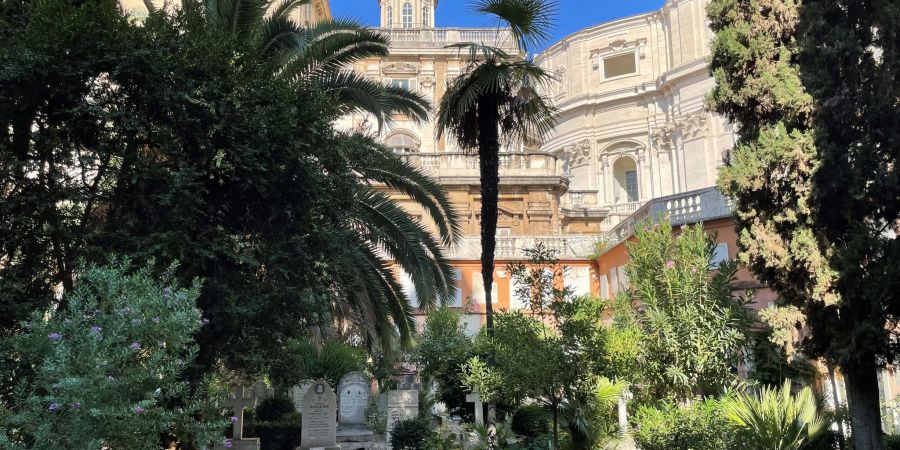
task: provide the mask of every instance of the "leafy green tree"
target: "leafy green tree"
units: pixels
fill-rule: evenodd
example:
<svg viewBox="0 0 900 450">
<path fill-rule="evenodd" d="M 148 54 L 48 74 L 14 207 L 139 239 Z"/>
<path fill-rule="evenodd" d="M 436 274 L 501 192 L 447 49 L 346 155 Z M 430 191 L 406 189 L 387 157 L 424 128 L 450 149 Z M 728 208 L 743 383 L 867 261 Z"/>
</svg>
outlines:
<svg viewBox="0 0 900 450">
<path fill-rule="evenodd" d="M 481 197 L 480 232 L 481 236 L 481 272 L 485 289 L 486 309 L 486 327 L 490 336 L 494 333 L 492 295 L 499 187 L 499 154 L 502 142 L 520 142 L 539 137 L 553 128 L 554 108 L 537 92 L 553 80 L 551 75 L 520 55 L 509 54 L 501 49 L 480 43 L 467 42 L 450 46 L 467 53 L 467 64 L 461 75 L 451 81 L 439 104 L 436 122 L 439 137 L 445 133 L 451 136 L 464 151 L 477 151 L 479 158 Z M 473 8 L 476 12 L 494 15 L 501 24 L 508 26 L 521 51 L 526 52 L 540 41 L 548 37 L 556 4 L 553 0 L 475 0 Z"/>
<path fill-rule="evenodd" d="M 552 419 L 554 448 L 559 448 L 559 428 L 561 424 L 569 429 L 571 436 L 581 438 L 576 444 L 579 448 L 589 448 L 598 435 L 591 421 L 601 416 L 594 412 L 608 405 L 608 390 L 598 380 L 603 329 L 600 303 L 589 297 L 573 297 L 571 289 L 560 284 L 566 269 L 558 263 L 554 251 L 540 244 L 534 248 L 525 250 L 530 260 L 528 264 L 512 264 L 507 268 L 519 287 L 516 295 L 529 299 L 527 312 L 505 312 L 497 316 L 497 327 L 493 338 L 483 335 L 479 336 L 477 346 L 487 347 L 475 353 L 492 357 L 494 365 L 487 364 L 483 356 L 475 356 L 465 364 L 463 382 L 485 401 L 505 401 L 516 405 L 526 399 L 533 399 L 547 409 Z"/>
<path fill-rule="evenodd" d="M 0 283 L 6 332 L 16 332 L 16 323 L 29 311 L 54 303 L 54 289 L 71 292 L 76 260 L 98 261 L 115 252 L 143 263 L 153 260 L 161 273 L 172 260 L 181 261 L 176 276 L 184 282 L 199 276 L 205 280 L 198 302 L 209 323 L 200 330 L 198 364 L 206 369 L 220 363 L 249 373 L 266 371 L 278 349 L 311 328 L 328 335 L 338 321 L 357 330 L 360 340 L 371 347 L 389 345 L 397 334 L 408 341 L 413 326 L 409 304 L 393 272 L 394 262 L 412 275 L 423 307 L 452 295 L 452 274 L 440 248 L 458 236 L 456 217 L 442 187 L 367 137 L 335 131 L 332 123 L 347 111 L 329 90 L 303 79 L 277 76 L 284 62 L 258 51 L 257 43 L 211 25 L 204 6 L 190 1 L 173 13 L 153 12 L 140 26 L 130 22 L 112 0 L 93 0 L 76 5 L 64 0 L 10 0 L 2 11 L 10 24 L 0 45 L 5 68 L 0 75 L 0 164 L 4 168 L 0 180 Z M 437 226 L 436 236 L 371 184 L 380 182 L 405 194 L 424 209 Z M 65 311 L 68 295 L 56 307 Z"/>
<path fill-rule="evenodd" d="M 716 0 L 709 4 L 710 23 L 716 34 L 713 46 L 712 69 L 717 81 L 710 105 L 739 126 L 740 140 L 720 176 L 719 187 L 735 200 L 741 258 L 760 280 L 779 292 L 779 302 L 804 314 L 807 332 L 803 350 L 810 357 L 825 357 L 829 365 L 839 365 L 845 377 L 857 449 L 881 448 L 877 383 L 877 368 L 894 360 L 897 348 L 889 330 L 896 326 L 897 258 L 897 197 L 895 133 L 896 104 L 886 100 L 897 96 L 896 68 L 892 56 L 896 50 L 895 21 L 892 4 L 879 2 L 769 1 L 764 9 L 756 1 Z"/>
<path fill-rule="evenodd" d="M 808 443 L 816 438 L 827 426 L 827 418 L 823 414 L 824 405 L 818 400 L 810 387 L 804 387 L 794 395 L 791 390 L 791 382 L 787 380 L 781 388 L 764 386 L 756 393 L 741 393 L 724 401 L 723 411 L 728 420 L 739 428 L 735 441 L 739 447 L 754 450 L 798 450 L 806 447 Z"/>
<path fill-rule="evenodd" d="M 193 338 L 201 326 L 201 313 L 195 304 L 201 287 L 196 282 L 190 289 L 181 289 L 169 276 L 157 282 L 146 268 L 134 272 L 127 264 L 114 263 L 107 267 L 88 267 L 80 270 L 75 289 L 67 293 L 69 306 L 65 311 L 37 310 L 23 326 L 24 331 L 6 342 L 5 357 L 17 358 L 33 371 L 30 376 L 19 378 L 11 399 L 0 404 L 0 447 L 12 449 L 68 448 L 73 449 L 158 449 L 163 441 L 174 441 L 186 445 L 205 446 L 217 439 L 226 425 L 224 420 L 201 420 L 219 417 L 222 399 L 212 394 L 207 383 L 190 386 L 183 376 L 198 350 Z"/>
<path fill-rule="evenodd" d="M 735 370 L 749 338 L 749 330 L 753 321 L 743 297 L 735 296 L 731 285 L 738 267 L 734 261 L 720 262 L 716 268 L 711 263 L 715 242 L 706 234 L 701 225 L 683 226 L 677 237 L 666 219 L 657 224 L 641 223 L 635 231 L 635 241 L 625 244 L 631 260 L 625 267 L 629 285 L 620 295 L 633 300 L 631 311 L 620 310 L 625 316 L 616 320 L 635 322 L 641 331 L 638 378 L 632 381 L 642 384 L 650 396 L 657 399 L 669 399 L 684 402 L 698 395 L 715 395 L 740 382 Z"/>
<path fill-rule="evenodd" d="M 423 330 L 417 342 L 415 354 L 415 360 L 420 375 L 427 381 L 436 381 L 435 397 L 445 405 L 450 413 L 470 421 L 474 419 L 471 409 L 465 398 L 468 391 L 462 381 L 462 368 L 472 355 L 472 343 L 465 333 L 464 326 L 460 321 L 460 313 L 445 306 L 428 313 Z"/>
</svg>

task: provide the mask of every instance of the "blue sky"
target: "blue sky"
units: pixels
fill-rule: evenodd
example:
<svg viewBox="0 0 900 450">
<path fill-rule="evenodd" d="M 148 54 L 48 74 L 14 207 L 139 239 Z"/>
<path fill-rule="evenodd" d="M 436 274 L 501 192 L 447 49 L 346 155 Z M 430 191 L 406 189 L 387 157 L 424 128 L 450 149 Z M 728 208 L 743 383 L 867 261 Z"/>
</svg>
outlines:
<svg viewBox="0 0 900 450">
<path fill-rule="evenodd" d="M 551 41 L 543 45 L 549 45 L 563 37 L 581 29 L 589 26 L 640 13 L 660 9 L 665 0 L 561 0 L 557 10 L 556 25 Z M 436 26 L 446 27 L 457 26 L 483 27 L 493 25 L 486 16 L 470 13 L 470 0 L 439 0 L 436 15 Z M 377 27 L 379 14 L 378 0 L 329 0 L 334 17 L 353 18 Z"/>
</svg>

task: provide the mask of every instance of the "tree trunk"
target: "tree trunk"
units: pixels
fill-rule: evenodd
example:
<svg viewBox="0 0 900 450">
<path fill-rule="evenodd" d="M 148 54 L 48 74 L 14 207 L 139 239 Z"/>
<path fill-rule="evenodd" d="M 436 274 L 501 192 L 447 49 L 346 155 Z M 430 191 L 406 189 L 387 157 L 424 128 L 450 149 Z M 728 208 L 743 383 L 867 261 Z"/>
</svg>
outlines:
<svg viewBox="0 0 900 450">
<path fill-rule="evenodd" d="M 552 412 L 553 420 L 553 450 L 559 450 L 558 420 L 559 420 L 558 414 L 559 406 L 556 402 L 552 405 L 553 413 Z"/>
<path fill-rule="evenodd" d="M 481 197 L 481 221 L 480 225 L 481 241 L 481 266 L 485 297 L 486 326 L 488 336 L 493 337 L 494 328 L 493 317 L 492 291 L 498 210 L 499 176 L 499 149 L 500 151 L 498 116 L 496 109 L 492 101 L 485 99 L 478 105 L 478 123 L 479 127 L 478 146 L 480 169 Z"/>
<path fill-rule="evenodd" d="M 841 366 L 845 379 L 845 385 L 847 393 L 847 401 L 851 418 L 851 435 L 855 450 L 882 450 L 882 437 L 877 369 L 874 358 L 870 356 L 865 356 L 851 364 L 846 364 Z"/>
</svg>

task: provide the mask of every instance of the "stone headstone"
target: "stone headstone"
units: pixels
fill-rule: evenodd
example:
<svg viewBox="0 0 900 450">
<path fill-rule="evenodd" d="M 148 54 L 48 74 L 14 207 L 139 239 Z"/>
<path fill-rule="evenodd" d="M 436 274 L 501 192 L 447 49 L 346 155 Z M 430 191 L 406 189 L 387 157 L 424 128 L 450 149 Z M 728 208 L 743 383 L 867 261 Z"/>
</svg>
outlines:
<svg viewBox="0 0 900 450">
<path fill-rule="evenodd" d="M 392 390 L 387 392 L 387 432 L 389 437 L 395 423 L 402 420 L 412 419 L 418 416 L 418 390 Z"/>
<path fill-rule="evenodd" d="M 479 425 L 484 425 L 484 414 L 483 403 L 480 398 L 479 394 L 466 394 L 466 402 L 470 403 L 474 403 L 475 423 Z"/>
<path fill-rule="evenodd" d="M 359 372 L 350 372 L 343 376 L 340 382 L 338 394 L 339 398 L 339 421 L 341 424 L 356 425 L 361 425 L 366 423 L 366 411 L 370 394 L 369 379 L 363 374 Z"/>
<path fill-rule="evenodd" d="M 330 386 L 324 381 L 316 381 L 309 389 L 303 399 L 302 407 L 303 411 L 301 429 L 301 450 L 307 450 L 313 448 L 323 448 L 327 450 L 340 449 L 336 444 L 336 400 L 335 395 Z"/>
<path fill-rule="evenodd" d="M 268 398 L 274 397 L 274 389 L 270 388 L 265 381 L 261 380 L 255 382 L 252 386 L 253 393 L 257 400 L 257 403 L 260 403 L 264 400 Z"/>
<path fill-rule="evenodd" d="M 294 406 L 296 412 L 303 413 L 302 405 L 304 397 L 310 386 L 312 386 L 315 382 L 314 380 L 306 379 L 300 382 L 300 383 L 289 388 L 288 394 Z"/>
<path fill-rule="evenodd" d="M 252 389 L 247 389 L 243 386 L 237 386 L 232 397 L 226 401 L 225 405 L 233 410 L 233 417 L 232 421 L 233 425 L 232 435 L 232 439 L 227 440 L 228 444 L 227 448 L 246 450 L 258 450 L 260 447 L 260 442 L 258 438 L 251 438 L 247 439 L 243 438 L 243 429 L 244 409 L 250 407 L 256 406 L 257 400 Z"/>
</svg>

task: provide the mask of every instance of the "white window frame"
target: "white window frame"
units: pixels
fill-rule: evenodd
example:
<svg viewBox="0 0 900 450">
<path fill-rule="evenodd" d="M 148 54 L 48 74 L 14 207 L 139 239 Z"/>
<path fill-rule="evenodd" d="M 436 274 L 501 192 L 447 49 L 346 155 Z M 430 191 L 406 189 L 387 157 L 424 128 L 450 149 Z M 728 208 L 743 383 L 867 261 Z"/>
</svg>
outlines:
<svg viewBox="0 0 900 450">
<path fill-rule="evenodd" d="M 640 61 L 638 55 L 638 49 L 630 49 L 614 53 L 603 55 L 598 55 L 599 62 L 598 63 L 600 74 L 604 81 L 608 81 L 626 78 L 640 75 Z M 605 66 L 605 59 L 611 58 L 623 55 L 629 53 L 633 55 L 635 63 L 635 72 L 611 77 L 606 77 Z"/>
<path fill-rule="evenodd" d="M 402 28 L 412 28 L 413 20 L 413 8 L 411 2 L 405 2 L 401 8 L 401 18 Z"/>
</svg>

